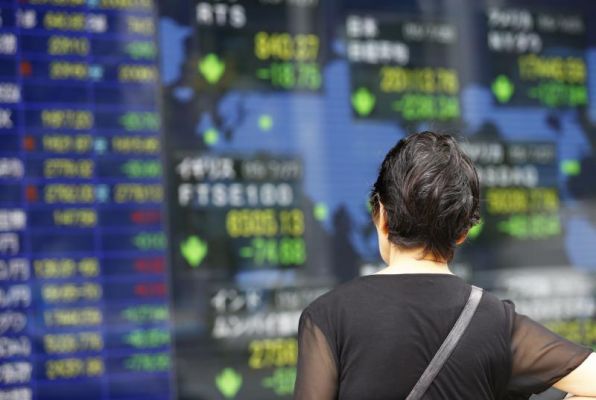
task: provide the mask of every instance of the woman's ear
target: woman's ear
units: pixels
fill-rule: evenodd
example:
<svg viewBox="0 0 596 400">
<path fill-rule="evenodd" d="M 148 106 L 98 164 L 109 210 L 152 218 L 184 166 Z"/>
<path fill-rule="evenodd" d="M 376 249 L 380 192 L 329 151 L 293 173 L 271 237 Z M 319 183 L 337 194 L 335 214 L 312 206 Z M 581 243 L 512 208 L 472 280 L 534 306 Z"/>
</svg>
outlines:
<svg viewBox="0 0 596 400">
<path fill-rule="evenodd" d="M 468 230 L 466 230 L 456 241 L 456 245 L 460 245 L 464 243 L 467 238 L 468 232 Z"/>
<path fill-rule="evenodd" d="M 379 204 L 379 211 L 378 224 L 378 228 L 384 235 L 388 235 L 389 233 L 389 228 L 386 213 L 384 206 L 380 201 Z"/>
<path fill-rule="evenodd" d="M 379 252 L 384 262 L 389 265 L 390 260 L 391 248 L 391 244 L 389 241 L 389 230 L 385 207 L 379 201 L 379 206 L 378 215 L 375 221 L 375 225 L 377 233 L 378 241 Z"/>
</svg>

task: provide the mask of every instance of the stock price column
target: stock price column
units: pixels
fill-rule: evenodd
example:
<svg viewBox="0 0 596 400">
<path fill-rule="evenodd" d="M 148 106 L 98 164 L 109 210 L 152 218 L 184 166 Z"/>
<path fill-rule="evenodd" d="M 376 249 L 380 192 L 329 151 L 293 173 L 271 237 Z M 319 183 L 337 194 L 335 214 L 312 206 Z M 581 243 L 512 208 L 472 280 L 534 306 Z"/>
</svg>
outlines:
<svg viewBox="0 0 596 400">
<path fill-rule="evenodd" d="M 100 77 L 94 85 L 95 115 L 95 141 L 97 164 L 97 176 L 102 185 L 97 188 L 99 219 L 105 313 L 104 338 L 107 351 L 106 368 L 108 373 L 107 396 L 111 398 L 124 398 L 153 400 L 170 398 L 170 361 L 165 253 L 166 239 L 162 227 L 162 206 L 163 196 L 159 133 L 160 121 L 158 102 L 159 89 L 157 60 L 156 29 L 154 2 L 149 0 L 109 1 L 99 2 L 99 7 L 105 10 L 109 22 L 113 21 L 114 35 L 93 38 L 92 47 L 94 64 L 98 66 Z"/>
<path fill-rule="evenodd" d="M 242 126 L 255 111 L 250 98 L 263 96 L 278 104 L 277 99 L 311 99 L 324 93 L 323 68 L 327 53 L 326 49 L 323 2 L 315 0 L 208 1 L 190 3 L 172 1 L 160 9 L 164 38 L 180 38 L 162 45 L 165 67 L 163 94 L 167 196 L 174 331 L 176 388 L 179 399 L 254 398 L 264 400 L 292 396 L 297 354 L 296 333 L 301 310 L 323 290 L 310 288 L 304 277 L 310 258 L 306 244 L 307 232 L 313 218 L 303 191 L 304 165 L 292 143 L 296 139 L 284 127 L 285 109 L 279 119 L 265 107 L 255 123 L 263 136 L 241 150 L 239 144 L 246 136 Z M 270 140 L 281 140 L 283 150 L 274 148 Z M 171 63 L 170 52 L 180 63 Z"/>
<path fill-rule="evenodd" d="M 493 270 L 527 267 L 528 258 L 527 254 L 531 254 L 532 265 L 554 266 L 563 265 L 564 261 L 559 258 L 562 232 L 556 151 L 556 147 L 551 143 L 529 142 L 507 143 L 495 141 L 471 141 L 462 143 L 462 147 L 475 163 L 482 188 L 482 222 L 470 230 L 469 240 L 476 245 L 462 248 L 462 255 L 476 257 L 476 264 L 480 269 Z"/>
<path fill-rule="evenodd" d="M 324 44 L 321 5 L 317 0 L 301 0 L 299 1 L 201 1 L 196 6 L 196 38 L 198 49 L 197 71 L 207 84 L 228 87 L 232 84 L 236 89 L 256 89 L 320 91 L 323 85 L 321 67 L 326 56 Z"/>
<path fill-rule="evenodd" d="M 495 103 L 501 105 L 526 106 L 538 106 L 552 108 L 586 106 L 588 101 L 587 78 L 587 67 L 585 59 L 586 29 L 583 17 L 579 14 L 539 11 L 520 8 L 491 8 L 486 12 L 487 41 L 492 72 L 489 83 Z"/>
<path fill-rule="evenodd" d="M 406 19 L 402 16 L 390 15 L 376 16 L 351 14 L 347 16 L 345 23 L 346 56 L 350 64 L 352 94 L 350 99 L 354 117 L 361 119 L 395 120 L 407 123 L 415 123 L 423 121 L 457 121 L 460 117 L 460 81 L 457 67 L 455 50 L 458 40 L 458 31 L 454 24 L 441 21 L 427 21 L 417 17 Z"/>
<path fill-rule="evenodd" d="M 22 339 L 31 341 L 30 387 L 25 389 L 14 387 L 21 398 L 49 399 L 168 398 L 168 342 L 163 256 L 164 241 L 161 229 L 158 121 L 156 110 L 157 71 L 153 7 L 150 1 L 31 0 L 15 2 L 3 9 L 3 21 L 14 24 L 14 63 L 11 82 L 18 90 L 11 122 L 14 157 L 9 159 L 14 179 L 20 174 L 22 179 L 8 189 L 12 196 L 1 200 L 19 203 L 20 210 L 10 209 L 10 230 L 22 229 L 10 251 L 23 257 L 4 261 L 2 265 L 12 279 L 26 279 L 20 301 L 29 313 Z M 26 365 L 17 364 L 4 371 L 3 377 L 25 376 Z M 143 386 L 131 384 L 140 380 L 151 383 Z M 147 365 L 147 358 L 153 367 L 149 370 L 139 367 Z M 18 313 L 9 318 L 18 322 Z"/>
<path fill-rule="evenodd" d="M 194 379 L 197 369 L 177 369 L 181 399 L 199 393 L 210 398 L 244 396 L 264 399 L 291 395 L 294 383 L 297 345 L 295 336 L 298 318 L 304 304 L 295 298 L 306 295 L 303 291 L 277 287 L 291 283 L 296 270 L 305 264 L 307 256 L 304 238 L 305 218 L 301 206 L 303 169 L 300 160 L 286 157 L 243 157 L 206 155 L 180 157 L 176 166 L 176 208 L 171 220 L 176 228 L 173 234 L 173 262 L 176 267 L 173 283 L 177 289 L 173 294 L 177 319 L 195 313 L 199 316 L 198 322 L 189 319 L 187 330 L 177 330 L 177 351 L 183 352 L 183 359 L 200 367 L 201 379 Z M 195 389 L 189 382 L 197 382 Z"/>
</svg>

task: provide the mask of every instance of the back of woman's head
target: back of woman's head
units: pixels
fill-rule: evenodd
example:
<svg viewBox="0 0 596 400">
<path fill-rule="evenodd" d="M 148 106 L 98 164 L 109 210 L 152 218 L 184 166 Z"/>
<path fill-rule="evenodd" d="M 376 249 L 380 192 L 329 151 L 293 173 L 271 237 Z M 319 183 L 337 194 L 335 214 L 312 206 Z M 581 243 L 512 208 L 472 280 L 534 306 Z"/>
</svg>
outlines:
<svg viewBox="0 0 596 400">
<path fill-rule="evenodd" d="M 370 200 L 375 221 L 378 221 L 382 203 L 385 213 L 389 241 L 401 248 L 410 249 L 422 248 L 425 254 L 430 254 L 440 260 L 450 261 L 453 257 L 456 244 L 479 219 L 479 183 L 476 171 L 470 159 L 463 153 L 452 136 L 427 132 L 421 132 L 402 139 L 388 152 L 380 168 L 379 174 L 372 190 Z"/>
</svg>

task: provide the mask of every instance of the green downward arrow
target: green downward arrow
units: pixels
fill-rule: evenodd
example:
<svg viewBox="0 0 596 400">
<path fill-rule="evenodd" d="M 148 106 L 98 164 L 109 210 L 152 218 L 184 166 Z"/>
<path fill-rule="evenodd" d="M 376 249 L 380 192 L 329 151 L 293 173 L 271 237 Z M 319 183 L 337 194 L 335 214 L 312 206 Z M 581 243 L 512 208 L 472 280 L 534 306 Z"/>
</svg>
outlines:
<svg viewBox="0 0 596 400">
<path fill-rule="evenodd" d="M 372 111 L 376 103 L 376 99 L 374 95 L 368 89 L 364 88 L 359 88 L 356 92 L 352 94 L 351 100 L 353 108 L 359 116 L 365 116 L 369 115 Z"/>
<path fill-rule="evenodd" d="M 514 84 L 510 80 L 506 75 L 499 75 L 492 84 L 491 89 L 497 100 L 501 103 L 505 103 L 509 101 L 515 90 Z"/>
<path fill-rule="evenodd" d="M 200 60 L 198 64 L 198 69 L 208 83 L 212 84 L 216 84 L 222 76 L 225 70 L 225 62 L 221 61 L 216 54 L 210 53 Z"/>
<path fill-rule="evenodd" d="M 215 382 L 217 387 L 224 397 L 228 399 L 234 398 L 240 389 L 242 385 L 243 381 L 242 375 L 238 373 L 232 368 L 225 368 L 220 374 L 216 376 Z"/>
<path fill-rule="evenodd" d="M 195 236 L 189 236 L 185 241 L 180 244 L 180 250 L 182 255 L 190 266 L 194 268 L 198 267 L 206 256 L 208 252 L 208 247 L 206 243 L 202 241 L 199 237 Z"/>
</svg>

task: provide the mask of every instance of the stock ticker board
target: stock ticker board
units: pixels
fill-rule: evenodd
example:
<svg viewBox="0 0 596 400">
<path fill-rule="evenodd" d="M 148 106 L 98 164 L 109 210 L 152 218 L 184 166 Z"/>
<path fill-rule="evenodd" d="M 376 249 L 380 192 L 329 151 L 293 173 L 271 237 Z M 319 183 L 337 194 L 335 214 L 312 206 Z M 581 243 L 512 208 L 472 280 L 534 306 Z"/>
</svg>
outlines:
<svg viewBox="0 0 596 400">
<path fill-rule="evenodd" d="M 595 347 L 593 273 L 596 269 L 596 109 L 590 102 L 595 87 L 596 35 L 587 24 L 596 14 L 590 1 L 549 1 L 536 8 L 521 2 L 466 2 L 466 7 L 453 7 L 450 2 L 383 1 L 257 0 L 213 1 L 89 0 L 0 0 L 0 400 L 57 399 L 290 399 L 296 374 L 297 325 L 300 312 L 309 302 L 339 283 L 381 267 L 366 197 L 385 152 L 408 132 L 430 129 L 456 134 L 477 166 L 482 185 L 482 223 L 474 228 L 451 266 L 461 276 L 515 301 L 519 309 L 573 340 Z"/>
<path fill-rule="evenodd" d="M 150 0 L 34 0 L 0 2 L 0 395 L 0 399 L 170 399 L 170 342 L 166 280 L 165 237 L 162 225 L 162 199 L 158 98 L 159 90 L 155 8 Z"/>
</svg>

